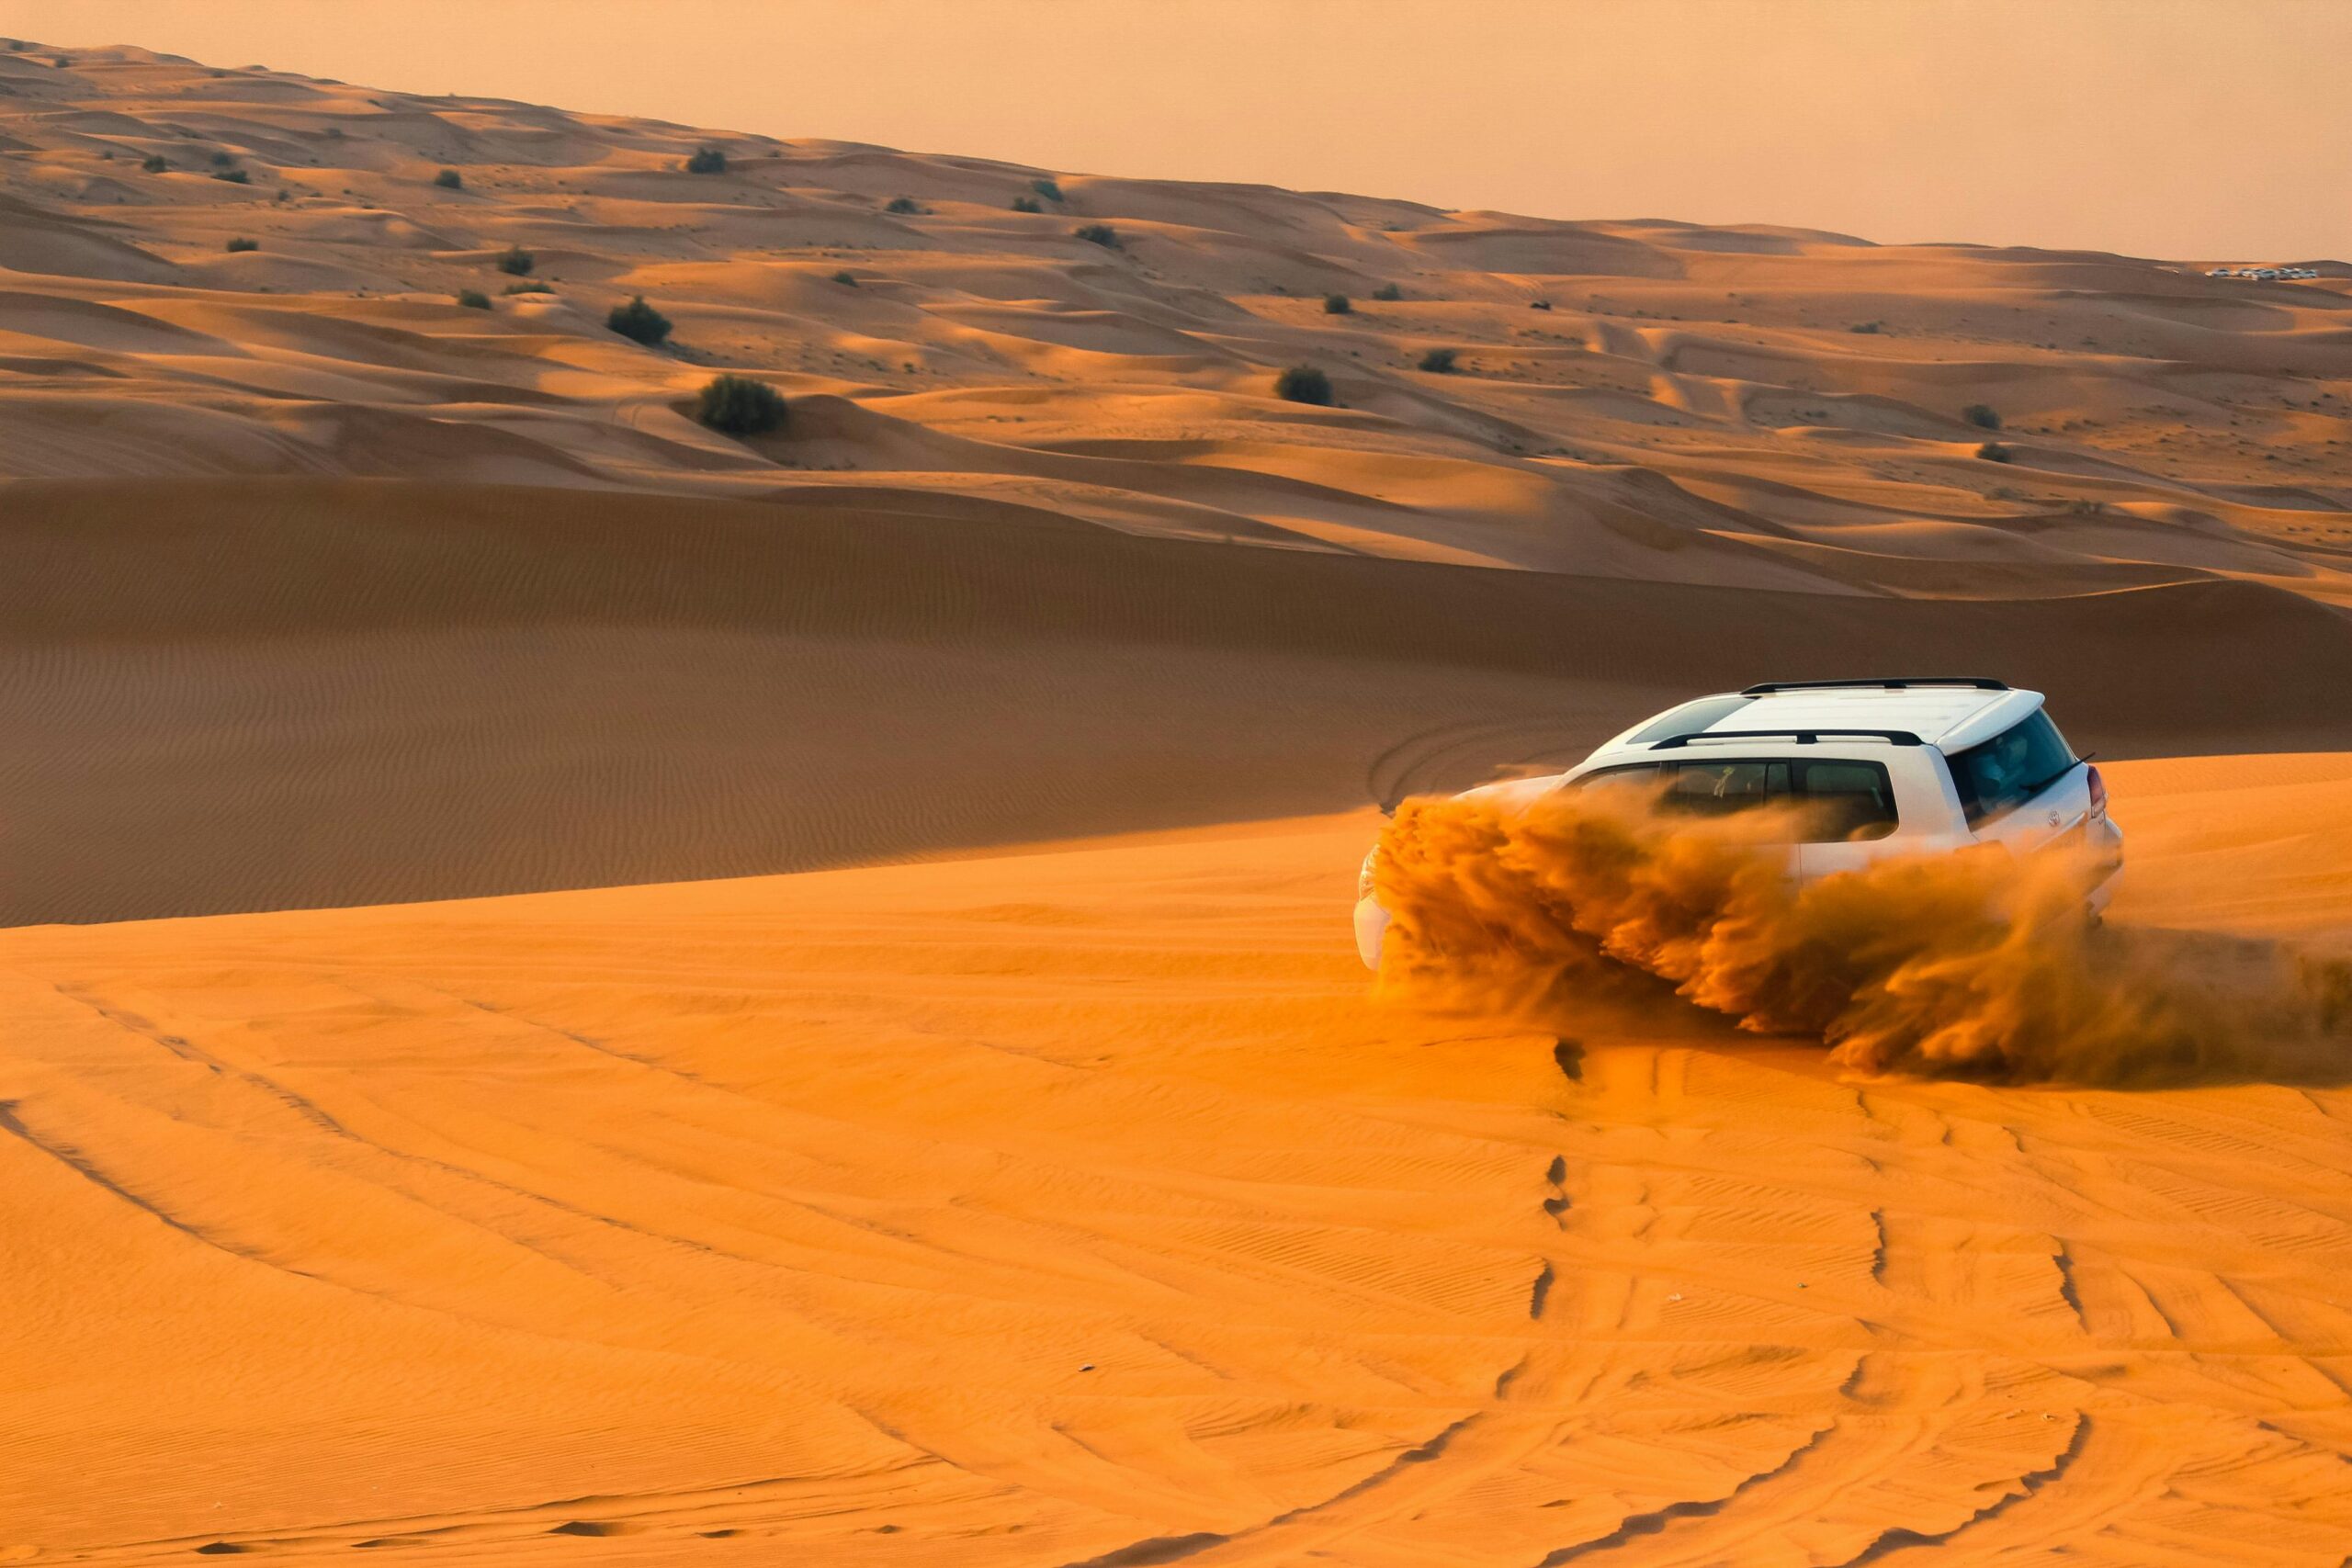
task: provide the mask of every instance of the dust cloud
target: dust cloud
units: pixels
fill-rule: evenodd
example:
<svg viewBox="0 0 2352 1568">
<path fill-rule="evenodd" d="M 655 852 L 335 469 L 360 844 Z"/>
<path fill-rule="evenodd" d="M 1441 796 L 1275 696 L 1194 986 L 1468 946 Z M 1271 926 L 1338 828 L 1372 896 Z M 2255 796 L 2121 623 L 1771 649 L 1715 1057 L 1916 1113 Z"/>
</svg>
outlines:
<svg viewBox="0 0 2352 1568">
<path fill-rule="evenodd" d="M 1802 824 L 1790 813 L 1762 810 L 1699 818 L 1669 813 L 1641 789 L 1557 791 L 1528 803 L 1485 795 L 1406 801 L 1382 836 L 1374 883 L 1392 917 L 1378 982 L 1384 995 L 1453 1010 L 1550 1018 L 1640 995 L 1625 971 L 1664 981 L 1683 1001 L 1728 1016 L 1754 1032 L 1819 1036 L 1838 1064 L 1860 1073 L 2111 1083 L 2337 1076 L 2352 1056 L 2352 965 L 2208 933 L 2092 926 L 2081 914 L 2090 867 L 2064 848 L 2018 857 L 2000 848 L 1893 858 L 1804 886 L 1787 874 Z"/>
</svg>

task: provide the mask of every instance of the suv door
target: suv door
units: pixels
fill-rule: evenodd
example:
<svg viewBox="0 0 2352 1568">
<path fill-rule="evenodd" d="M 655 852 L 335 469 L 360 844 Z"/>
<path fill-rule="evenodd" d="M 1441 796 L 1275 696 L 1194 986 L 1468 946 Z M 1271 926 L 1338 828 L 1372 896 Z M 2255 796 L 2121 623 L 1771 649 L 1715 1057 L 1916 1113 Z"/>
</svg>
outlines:
<svg viewBox="0 0 2352 1568">
<path fill-rule="evenodd" d="M 1878 842 L 1894 835 L 1900 822 L 1894 787 L 1886 767 L 1878 761 L 1849 759 L 1805 759 L 1792 763 L 1792 795 L 1800 806 L 1807 807 L 1807 840 L 1799 847 L 1800 874 L 1808 880 L 1862 867 L 1883 852 Z"/>
</svg>

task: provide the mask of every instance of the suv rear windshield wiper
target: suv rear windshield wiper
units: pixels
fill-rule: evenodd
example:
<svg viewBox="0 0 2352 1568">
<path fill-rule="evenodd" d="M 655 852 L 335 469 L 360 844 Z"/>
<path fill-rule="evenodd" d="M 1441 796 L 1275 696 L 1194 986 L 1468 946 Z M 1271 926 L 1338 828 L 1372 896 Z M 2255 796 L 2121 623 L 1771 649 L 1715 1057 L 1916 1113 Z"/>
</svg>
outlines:
<svg viewBox="0 0 2352 1568">
<path fill-rule="evenodd" d="M 2043 779 L 2025 788 L 2018 798 L 2019 805 L 2031 800 L 2064 778 L 2077 768 L 2084 765 L 2087 759 L 2077 757 L 2068 762 L 2065 766 Z"/>
</svg>

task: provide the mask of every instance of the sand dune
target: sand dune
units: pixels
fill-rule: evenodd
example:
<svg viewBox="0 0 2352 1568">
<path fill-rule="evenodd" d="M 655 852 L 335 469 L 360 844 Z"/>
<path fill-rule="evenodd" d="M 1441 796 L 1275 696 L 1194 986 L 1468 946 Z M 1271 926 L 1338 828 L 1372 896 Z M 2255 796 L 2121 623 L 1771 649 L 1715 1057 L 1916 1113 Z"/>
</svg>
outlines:
<svg viewBox="0 0 2352 1568">
<path fill-rule="evenodd" d="M 786 485 L 998 491 L 1115 527 L 1586 574 L 1928 595 L 2018 591 L 1978 571 L 1988 558 L 2047 570 L 2049 585 L 2249 576 L 2342 603 L 2352 520 L 2352 395 L 2346 278 L 2257 285 L 2123 256 L 1964 245 L 1889 247 L 1803 230 L 1549 220 L 1350 196 L 1072 174 L 818 141 L 785 141 L 493 100 L 417 96 L 249 69 L 220 71 L 131 49 L 28 47 L 0 60 L 0 358 L 1 406 L 0 477 L 113 477 L 125 468 L 106 441 L 46 416 L 110 398 L 141 473 L 275 472 L 571 483 L 673 493 L 763 494 Z M 752 372 L 813 400 L 793 430 L 749 446 L 697 430 L 678 409 L 717 370 Z M 647 352 L 604 331 L 606 309 L 641 291 L 677 323 L 672 345 Z M 1342 412 L 1273 400 L 1275 372 L 1303 361 L 1331 374 Z M 2017 549 L 2042 518 L 2160 515 L 2156 530 L 2085 531 Z M 1996 410 L 2012 461 L 1985 460 L 1965 409 Z M 495 261 L 512 245 L 532 253 L 538 294 L 514 294 Z M 1649 480 L 1640 530 L 1619 514 L 1625 475 Z M 725 174 L 680 172 L 697 145 L 727 152 Z M 396 411 L 391 422 L 319 417 L 327 408 Z M 1115 249 L 1074 237 L 1089 222 L 1113 229 Z M 1419 368 L 1439 348 L 1455 353 L 1452 374 Z M 461 289 L 491 295 L 491 311 L 458 308 Z M 1915 562 L 1957 566 L 1950 585 Z"/>
<path fill-rule="evenodd" d="M 17 1560 L 139 1563 L 241 1551 L 294 1561 L 768 1561 L 1102 1563 L 1861 1562 L 2336 1562 L 2349 1547 L 2345 1091 L 2245 1083 L 2162 1093 L 1833 1080 L 1816 1046 L 1735 1037 L 1693 1013 L 1576 1044 L 1371 1007 L 1340 920 L 1368 814 L 1038 855 L 480 902 L 0 932 L 0 1119 L 11 1374 L 0 1545 Z M 2120 915 L 2349 944 L 2336 822 L 2352 818 L 2352 761 L 2340 754 L 2116 766 L 2117 808 L 2143 838 Z"/>
<path fill-rule="evenodd" d="M 1995 669 L 2050 690 L 2076 743 L 2106 756 L 2346 744 L 2352 629 L 2339 612 L 2266 585 L 2215 580 L 2060 599 L 1905 601 L 1496 570 L 1118 534 L 1018 503 L 861 491 L 808 491 L 765 505 L 484 486 L 245 479 L 23 485 L 0 525 L 0 547 L 25 570 L 0 583 L 0 725 L 17 742 L 0 764 L 0 924 L 410 899 L 776 871 L 1089 834 L 1347 808 L 1577 755 L 1621 727 L 1691 691 L 1864 668 Z"/>
</svg>

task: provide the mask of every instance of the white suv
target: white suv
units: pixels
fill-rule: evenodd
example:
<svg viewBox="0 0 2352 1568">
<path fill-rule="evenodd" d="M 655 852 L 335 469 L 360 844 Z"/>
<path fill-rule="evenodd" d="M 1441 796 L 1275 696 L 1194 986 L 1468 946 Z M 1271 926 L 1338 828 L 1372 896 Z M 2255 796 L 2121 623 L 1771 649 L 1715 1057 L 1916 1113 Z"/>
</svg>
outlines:
<svg viewBox="0 0 2352 1568">
<path fill-rule="evenodd" d="M 1984 678 L 1916 677 L 1766 683 L 1683 703 L 1611 739 L 1566 773 L 1483 786 L 1467 793 L 1521 802 L 1601 777 L 1636 776 L 1660 784 L 1667 809 L 1714 815 L 1779 801 L 1811 805 L 1820 839 L 1791 846 L 1793 874 L 1808 881 L 1891 855 L 1933 852 L 1996 842 L 2020 855 L 2080 840 L 2098 869 L 2086 905 L 2094 917 L 2107 906 L 2121 861 L 2122 834 L 2108 817 L 2106 791 L 2097 769 L 2075 754 L 2043 710 L 2043 695 Z M 1373 894 L 1375 852 L 1364 861 L 1353 918 L 1360 955 L 1375 969 L 1389 917 Z"/>
</svg>

